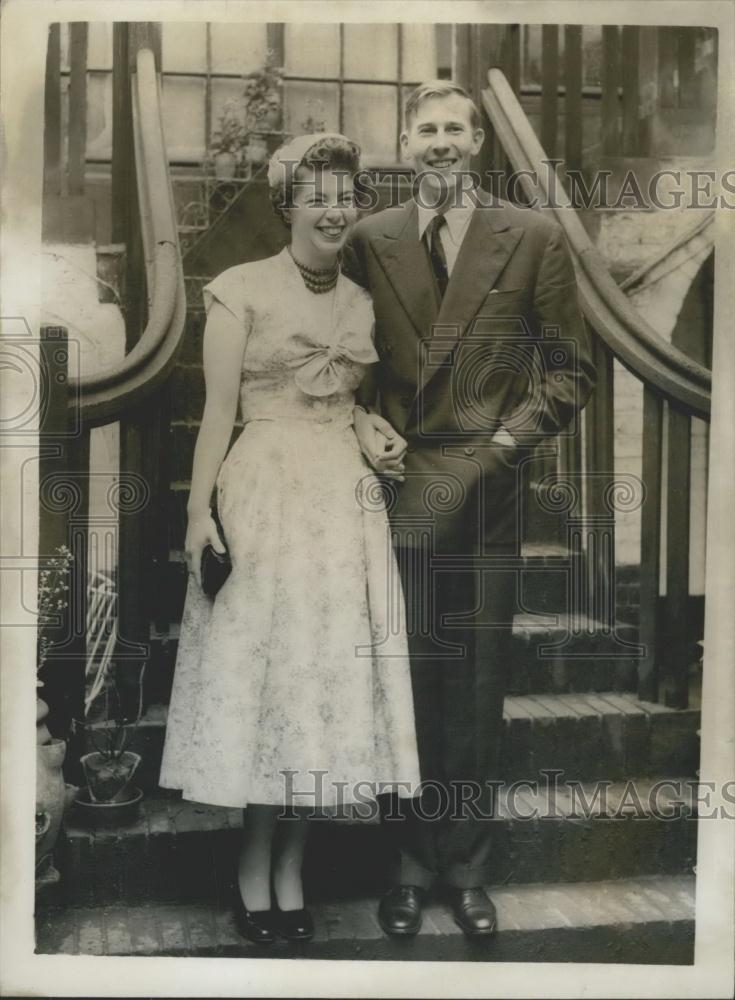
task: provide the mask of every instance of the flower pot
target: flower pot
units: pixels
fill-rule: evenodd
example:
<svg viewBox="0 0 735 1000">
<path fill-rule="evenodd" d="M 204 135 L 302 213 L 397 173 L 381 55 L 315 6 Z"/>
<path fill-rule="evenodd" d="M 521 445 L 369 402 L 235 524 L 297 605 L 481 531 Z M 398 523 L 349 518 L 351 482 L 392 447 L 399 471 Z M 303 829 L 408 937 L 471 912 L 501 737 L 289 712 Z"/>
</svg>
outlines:
<svg viewBox="0 0 735 1000">
<path fill-rule="evenodd" d="M 53 865 L 53 853 L 67 802 L 66 789 L 61 770 L 66 751 L 66 745 L 63 740 L 54 738 L 47 743 L 36 745 L 36 799 L 35 864 L 37 879 L 37 888 L 56 882 L 59 877 Z"/>
<path fill-rule="evenodd" d="M 261 166 L 269 159 L 269 154 L 266 136 L 258 135 L 251 135 L 245 148 L 244 153 L 246 163 L 252 168 Z"/>
<path fill-rule="evenodd" d="M 128 788 L 120 799 L 113 802 L 96 802 L 90 798 L 89 788 L 78 789 L 74 799 L 74 806 L 78 818 L 85 826 L 93 828 L 115 828 L 133 823 L 138 818 L 140 803 L 144 793 L 138 788 Z"/>
<path fill-rule="evenodd" d="M 235 176 L 237 165 L 237 159 L 234 153 L 228 152 L 219 152 L 214 157 L 214 168 L 215 176 L 219 179 L 231 179 Z"/>
<path fill-rule="evenodd" d="M 124 751 L 114 756 L 96 751 L 80 757 L 88 788 L 90 801 L 104 803 L 123 801 L 127 798 L 127 787 L 130 783 L 141 760 L 140 754 L 130 751 Z"/>
</svg>

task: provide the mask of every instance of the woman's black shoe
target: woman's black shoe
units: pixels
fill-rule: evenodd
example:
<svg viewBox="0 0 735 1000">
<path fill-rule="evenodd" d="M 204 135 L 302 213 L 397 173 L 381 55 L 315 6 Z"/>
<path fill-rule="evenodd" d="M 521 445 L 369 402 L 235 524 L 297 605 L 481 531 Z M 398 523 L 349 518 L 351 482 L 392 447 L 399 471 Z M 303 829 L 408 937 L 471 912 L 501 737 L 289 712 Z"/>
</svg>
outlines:
<svg viewBox="0 0 735 1000">
<path fill-rule="evenodd" d="M 309 910 L 303 908 L 298 910 L 283 911 L 279 909 L 276 914 L 276 930 L 279 935 L 289 941 L 306 941 L 311 940 L 314 934 L 314 926 L 313 919 Z"/>
<path fill-rule="evenodd" d="M 240 935 L 252 942 L 258 944 L 270 944 L 276 939 L 273 910 L 250 911 L 245 907 L 239 892 L 236 891 L 234 908 L 235 924 Z"/>
</svg>

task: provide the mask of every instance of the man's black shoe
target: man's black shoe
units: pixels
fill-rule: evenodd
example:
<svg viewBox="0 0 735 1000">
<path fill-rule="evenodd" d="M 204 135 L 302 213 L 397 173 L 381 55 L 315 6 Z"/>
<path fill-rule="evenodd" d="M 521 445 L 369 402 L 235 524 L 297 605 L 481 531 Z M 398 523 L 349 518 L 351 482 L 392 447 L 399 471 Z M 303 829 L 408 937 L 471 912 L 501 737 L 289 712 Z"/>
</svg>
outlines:
<svg viewBox="0 0 735 1000">
<path fill-rule="evenodd" d="M 451 888 L 450 900 L 455 921 L 466 934 L 471 936 L 490 935 L 496 931 L 497 917 L 495 908 L 482 887 L 466 889 Z"/>
<path fill-rule="evenodd" d="M 390 889 L 381 900 L 378 912 L 378 919 L 381 927 L 387 934 L 396 935 L 415 935 L 420 930 L 422 919 L 422 907 L 425 895 L 424 890 L 419 887 L 407 885 L 398 885 Z"/>
</svg>

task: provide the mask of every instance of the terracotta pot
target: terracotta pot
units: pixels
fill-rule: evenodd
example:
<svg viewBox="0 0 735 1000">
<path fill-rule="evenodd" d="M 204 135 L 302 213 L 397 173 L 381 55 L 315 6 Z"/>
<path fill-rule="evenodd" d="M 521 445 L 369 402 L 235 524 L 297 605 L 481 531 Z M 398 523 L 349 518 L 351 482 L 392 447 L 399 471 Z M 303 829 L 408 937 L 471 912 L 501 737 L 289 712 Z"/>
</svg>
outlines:
<svg viewBox="0 0 735 1000">
<path fill-rule="evenodd" d="M 237 159 L 234 153 L 228 152 L 220 152 L 215 155 L 214 160 L 214 168 L 215 176 L 219 179 L 231 179 L 235 176 L 237 165 Z"/>
<path fill-rule="evenodd" d="M 80 758 L 89 791 L 90 801 L 106 803 L 124 800 L 127 796 L 127 789 L 141 760 L 141 756 L 133 751 L 124 751 L 115 758 L 97 751 L 93 751 Z"/>
</svg>

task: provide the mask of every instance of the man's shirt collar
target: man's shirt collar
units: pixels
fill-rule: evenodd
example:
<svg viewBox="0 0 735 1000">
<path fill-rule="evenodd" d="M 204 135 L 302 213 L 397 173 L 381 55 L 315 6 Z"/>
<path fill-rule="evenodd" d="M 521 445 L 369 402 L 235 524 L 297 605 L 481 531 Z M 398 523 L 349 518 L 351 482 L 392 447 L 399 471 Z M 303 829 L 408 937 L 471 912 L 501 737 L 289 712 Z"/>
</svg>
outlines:
<svg viewBox="0 0 735 1000">
<path fill-rule="evenodd" d="M 460 244 L 469 224 L 475 205 L 450 207 L 444 214 L 451 239 L 456 246 Z M 419 239 L 423 238 L 426 230 L 434 216 L 438 214 L 437 210 L 418 205 L 418 231 Z"/>
</svg>

